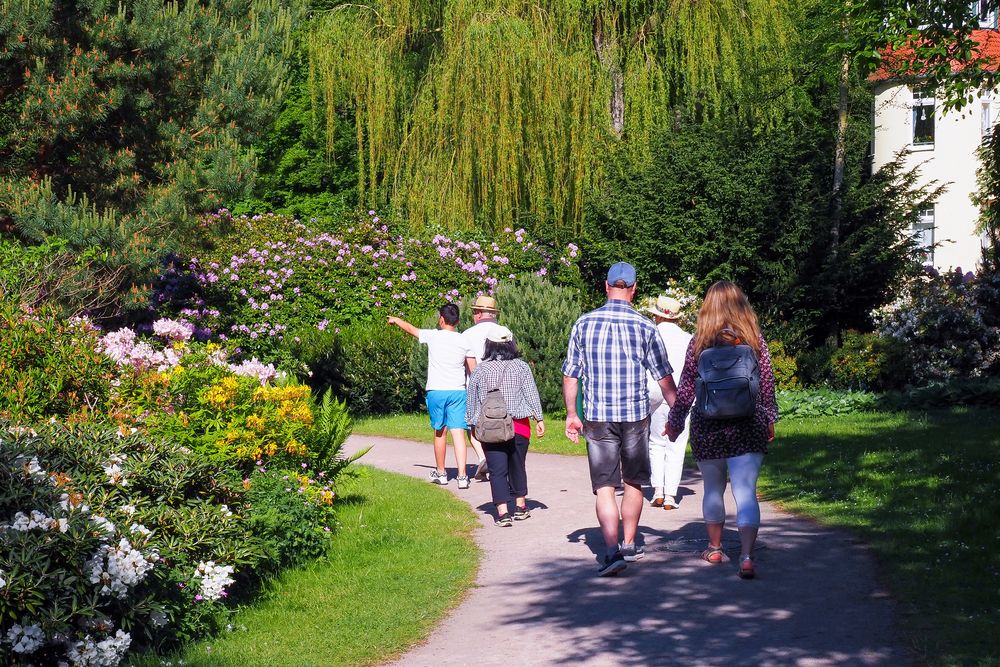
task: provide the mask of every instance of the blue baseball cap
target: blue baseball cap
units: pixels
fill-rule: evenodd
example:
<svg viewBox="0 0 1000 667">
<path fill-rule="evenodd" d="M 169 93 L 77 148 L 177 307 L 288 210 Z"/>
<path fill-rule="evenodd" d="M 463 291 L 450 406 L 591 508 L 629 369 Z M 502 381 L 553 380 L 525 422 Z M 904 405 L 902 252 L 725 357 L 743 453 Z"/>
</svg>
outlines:
<svg viewBox="0 0 1000 667">
<path fill-rule="evenodd" d="M 632 265 L 626 262 L 618 262 L 611 266 L 607 275 L 607 283 L 612 286 L 619 281 L 623 281 L 626 287 L 630 287 L 634 285 L 636 281 L 636 270 Z"/>
</svg>

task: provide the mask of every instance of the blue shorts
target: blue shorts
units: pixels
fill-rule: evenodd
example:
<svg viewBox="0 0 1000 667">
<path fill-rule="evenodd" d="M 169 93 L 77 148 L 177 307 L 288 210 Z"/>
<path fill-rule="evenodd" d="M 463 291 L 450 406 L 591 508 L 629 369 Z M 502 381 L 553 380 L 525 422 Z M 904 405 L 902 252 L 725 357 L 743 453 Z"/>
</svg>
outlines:
<svg viewBox="0 0 1000 667">
<path fill-rule="evenodd" d="M 446 427 L 450 429 L 466 429 L 467 425 L 465 421 L 466 407 L 466 390 L 428 390 L 426 397 L 426 404 L 428 409 L 431 427 L 436 431 Z"/>
</svg>

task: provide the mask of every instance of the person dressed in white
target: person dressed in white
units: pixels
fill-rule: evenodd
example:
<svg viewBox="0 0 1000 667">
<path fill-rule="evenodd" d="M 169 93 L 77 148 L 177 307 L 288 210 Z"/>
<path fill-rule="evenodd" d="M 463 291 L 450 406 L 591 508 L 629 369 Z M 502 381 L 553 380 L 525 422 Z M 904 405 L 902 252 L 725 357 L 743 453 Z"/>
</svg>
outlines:
<svg viewBox="0 0 1000 667">
<path fill-rule="evenodd" d="M 649 444 L 651 479 L 653 490 L 651 505 L 669 510 L 678 508 L 677 493 L 681 478 L 689 430 L 685 429 L 675 442 L 670 442 L 664 433 L 670 407 L 664 401 L 658 382 L 650 376 L 648 380 L 651 410 Z M 675 323 L 681 313 L 681 303 L 675 299 L 660 295 L 653 304 L 643 309 L 652 316 L 667 351 L 668 360 L 684 360 L 692 336 Z M 679 383 L 683 364 L 677 364 L 673 371 L 674 382 Z"/>
<path fill-rule="evenodd" d="M 474 324 L 462 333 L 469 351 L 465 361 L 470 376 L 483 358 L 486 340 L 492 335 L 499 335 L 508 329 L 497 322 L 497 316 L 498 310 L 496 300 L 492 297 L 485 295 L 480 295 L 474 302 L 472 308 L 472 315 Z M 486 481 L 488 470 L 487 461 L 481 444 L 475 437 L 470 435 L 470 443 L 480 459 L 474 478 L 478 481 Z"/>
</svg>

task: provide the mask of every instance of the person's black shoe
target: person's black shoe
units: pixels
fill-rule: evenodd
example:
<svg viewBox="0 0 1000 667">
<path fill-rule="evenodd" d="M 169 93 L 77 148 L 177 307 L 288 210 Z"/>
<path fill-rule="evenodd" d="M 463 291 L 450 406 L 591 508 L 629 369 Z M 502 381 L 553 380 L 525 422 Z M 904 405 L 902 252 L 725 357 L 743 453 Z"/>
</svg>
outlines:
<svg viewBox="0 0 1000 667">
<path fill-rule="evenodd" d="M 515 521 L 520 521 L 528 519 L 531 516 L 530 511 L 526 506 L 516 506 L 512 516 Z"/>
<path fill-rule="evenodd" d="M 602 577 L 615 575 L 624 570 L 628 566 L 620 551 L 616 551 L 612 556 L 606 556 L 598 570 L 598 575 Z"/>
<path fill-rule="evenodd" d="M 499 527 L 511 527 L 513 523 L 510 513 L 505 513 L 498 516 L 495 520 L 495 525 Z"/>
</svg>

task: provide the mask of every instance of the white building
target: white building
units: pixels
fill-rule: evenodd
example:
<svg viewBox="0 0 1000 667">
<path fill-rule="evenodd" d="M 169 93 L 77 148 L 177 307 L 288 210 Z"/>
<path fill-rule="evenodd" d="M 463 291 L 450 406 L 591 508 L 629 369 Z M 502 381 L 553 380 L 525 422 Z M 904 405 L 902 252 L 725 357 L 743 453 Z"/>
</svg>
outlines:
<svg viewBox="0 0 1000 667">
<path fill-rule="evenodd" d="M 973 102 L 959 111 L 943 112 L 943 104 L 933 91 L 920 87 L 918 83 L 904 83 L 876 75 L 872 77 L 875 97 L 874 103 L 873 170 L 877 169 L 893 159 L 900 150 L 909 149 L 905 162 L 907 167 L 919 167 L 921 182 L 935 181 L 948 188 L 934 206 L 923 211 L 911 230 L 927 254 L 927 262 L 940 269 L 961 267 L 964 271 L 975 270 L 985 238 L 975 232 L 980 210 L 971 202 L 970 195 L 976 191 L 977 149 L 1000 117 L 1000 89 L 973 95 Z M 1000 49 L 1000 33 L 996 30 L 980 30 L 976 36 L 981 45 Z"/>
</svg>

